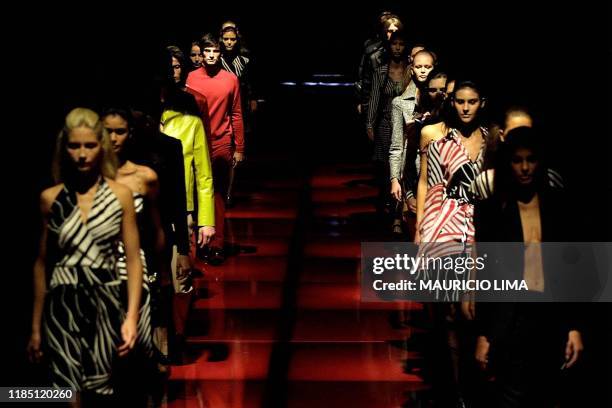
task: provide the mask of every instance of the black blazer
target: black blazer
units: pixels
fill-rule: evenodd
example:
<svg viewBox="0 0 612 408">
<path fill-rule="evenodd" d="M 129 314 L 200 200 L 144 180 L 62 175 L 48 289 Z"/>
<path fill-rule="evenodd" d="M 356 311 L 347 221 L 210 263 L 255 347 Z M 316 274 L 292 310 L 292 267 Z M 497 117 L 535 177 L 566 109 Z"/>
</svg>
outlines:
<svg viewBox="0 0 612 408">
<path fill-rule="evenodd" d="M 519 315 L 524 316 L 533 312 L 534 316 L 548 316 L 547 324 L 566 332 L 580 327 L 582 305 L 578 303 L 552 303 L 482 302 L 477 304 L 477 324 L 479 335 L 484 335 L 492 342 L 501 341 L 512 332 L 513 326 Z M 517 200 L 510 200 L 504 205 L 496 195 L 488 199 L 476 204 L 474 219 L 477 242 L 509 242 L 522 243 L 524 240 Z M 547 189 L 539 194 L 542 236 L 542 242 L 569 242 L 576 241 L 577 231 L 575 227 L 578 222 L 567 210 L 567 200 L 562 192 Z M 524 256 L 524 247 L 520 245 L 514 245 L 501 251 L 493 249 L 493 253 L 488 253 L 487 272 L 498 278 L 502 275 L 504 279 L 522 279 Z M 558 276 L 554 258 L 544 246 L 542 251 L 545 285 L 545 292 L 542 296 L 555 299 L 560 296 L 566 298 L 568 289 L 586 287 L 584 277 L 573 274 L 566 276 Z"/>
<path fill-rule="evenodd" d="M 158 176 L 160 189 L 159 194 L 160 217 L 165 232 L 168 245 L 177 245 L 178 254 L 189 255 L 189 239 L 187 223 L 186 200 L 186 192 L 182 146 L 180 141 L 155 130 L 148 135 L 146 142 L 147 147 L 146 164 L 155 170 Z"/>
</svg>

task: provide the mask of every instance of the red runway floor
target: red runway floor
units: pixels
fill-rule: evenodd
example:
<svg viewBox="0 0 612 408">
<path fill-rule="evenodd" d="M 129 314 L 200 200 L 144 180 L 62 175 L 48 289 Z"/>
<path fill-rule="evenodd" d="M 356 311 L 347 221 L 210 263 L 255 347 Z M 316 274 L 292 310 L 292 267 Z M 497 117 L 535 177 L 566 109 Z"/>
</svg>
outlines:
<svg viewBox="0 0 612 408">
<path fill-rule="evenodd" d="M 194 280 L 198 295 L 188 322 L 188 357 L 183 365 L 171 367 L 167 407 L 175 408 L 208 407 L 265 407 L 268 403 L 265 390 L 276 387 L 273 366 L 285 367 L 282 373 L 285 399 L 281 406 L 294 407 L 397 407 L 412 400 L 427 387 L 416 371 L 404 372 L 404 363 L 421 359 L 419 352 L 405 349 L 401 344 L 424 329 L 414 326 L 394 326 L 392 321 L 400 306 L 394 302 L 360 302 L 360 243 L 378 239 L 359 224 L 363 218 L 373 216 L 375 189 L 370 185 L 368 167 L 320 167 L 306 182 L 273 173 L 250 181 L 247 175 L 235 197 L 235 207 L 228 210 L 227 235 L 234 252 L 222 266 L 198 265 L 205 270 L 204 277 Z M 309 184 L 310 214 L 300 214 L 300 191 L 304 182 Z M 424 312 L 421 304 L 405 302 L 401 307 L 405 316 Z M 298 217 L 307 216 L 310 221 L 301 230 L 302 238 L 295 236 Z M 281 330 L 288 322 L 290 329 L 284 337 Z M 282 346 L 286 352 L 275 355 L 275 350 Z M 300 242 L 300 248 L 292 248 L 292 242 Z M 296 287 L 287 286 L 287 282 L 295 282 Z"/>
</svg>

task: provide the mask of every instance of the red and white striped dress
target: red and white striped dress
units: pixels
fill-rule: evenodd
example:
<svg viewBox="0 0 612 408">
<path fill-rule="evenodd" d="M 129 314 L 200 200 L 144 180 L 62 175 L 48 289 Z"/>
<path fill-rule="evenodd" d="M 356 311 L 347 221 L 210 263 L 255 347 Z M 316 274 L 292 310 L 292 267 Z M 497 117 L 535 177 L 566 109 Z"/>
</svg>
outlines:
<svg viewBox="0 0 612 408">
<path fill-rule="evenodd" d="M 423 216 L 420 226 L 421 242 L 418 255 L 431 258 L 462 257 L 470 256 L 472 252 L 471 246 L 475 240 L 475 233 L 473 220 L 475 196 L 470 188 L 477 176 L 482 172 L 484 159 L 484 142 L 475 161 L 471 161 L 456 129 L 450 129 L 446 136 L 430 143 L 425 150 L 427 157 L 427 177 L 428 185 Z M 452 269 L 422 268 L 416 278 L 442 280 L 455 279 L 467 279 L 468 274 L 464 272 L 460 273 Z M 435 300 L 458 301 L 461 294 L 459 290 L 435 290 Z M 486 140 L 488 133 L 486 128 L 481 127 L 482 136 Z"/>
<path fill-rule="evenodd" d="M 484 150 L 484 143 L 475 161 L 471 161 L 467 151 L 461 142 L 457 129 L 451 129 L 446 136 L 430 143 L 426 149 L 427 159 L 427 174 L 428 188 L 426 196 L 423 219 L 420 225 L 421 242 L 428 243 L 454 242 L 469 243 L 474 242 L 473 205 L 474 197 L 469 188 L 483 168 Z M 486 128 L 481 128 L 483 138 L 488 137 Z"/>
</svg>

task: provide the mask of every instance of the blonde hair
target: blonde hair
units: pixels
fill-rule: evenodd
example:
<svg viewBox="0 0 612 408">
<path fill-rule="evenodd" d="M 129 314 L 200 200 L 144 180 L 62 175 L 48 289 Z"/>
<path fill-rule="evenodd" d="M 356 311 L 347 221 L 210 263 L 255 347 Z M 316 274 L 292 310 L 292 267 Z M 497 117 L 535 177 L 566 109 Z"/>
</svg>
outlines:
<svg viewBox="0 0 612 408">
<path fill-rule="evenodd" d="M 109 134 L 105 129 L 98 114 L 89 109 L 79 107 L 70 111 L 66 117 L 64 127 L 59 133 L 56 142 L 56 147 L 52 167 L 52 174 L 55 182 L 60 183 L 66 180 L 74 166 L 68 156 L 67 149 L 68 139 L 71 131 L 78 128 L 86 128 L 92 130 L 96 135 L 101 147 L 101 156 L 99 162 L 99 171 L 102 176 L 114 179 L 118 165 L 118 160 L 113 150 Z"/>
</svg>

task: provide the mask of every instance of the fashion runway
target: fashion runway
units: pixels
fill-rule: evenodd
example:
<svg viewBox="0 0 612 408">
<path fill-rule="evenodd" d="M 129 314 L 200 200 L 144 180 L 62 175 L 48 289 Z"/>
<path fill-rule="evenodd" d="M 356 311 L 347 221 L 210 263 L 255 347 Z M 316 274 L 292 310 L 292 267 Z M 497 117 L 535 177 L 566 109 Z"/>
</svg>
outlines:
<svg viewBox="0 0 612 408">
<path fill-rule="evenodd" d="M 322 165 L 306 176 L 279 171 L 273 167 L 250 163 L 255 168 L 263 168 L 266 173 L 243 171 L 235 207 L 228 211 L 228 229 L 235 252 L 222 266 L 199 265 L 205 268 L 205 276 L 197 280 L 198 296 L 188 324 L 188 341 L 191 359 L 186 365 L 170 367 L 170 407 L 256 407 L 273 405 L 293 407 L 396 407 L 408 401 L 416 401 L 428 387 L 419 373 L 420 350 L 405 347 L 411 338 L 425 330 L 417 323 L 424 312 L 421 303 L 406 303 L 403 308 L 416 324 L 399 326 L 393 322 L 399 307 L 397 303 L 378 302 L 362 303 L 359 294 L 360 242 L 377 239 L 378 232 L 370 227 L 375 223 L 374 199 L 377 191 L 371 185 L 368 165 Z M 278 381 L 287 383 L 286 391 L 281 393 Z"/>
</svg>

